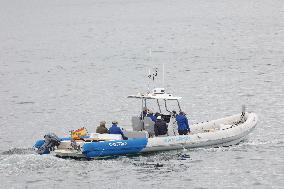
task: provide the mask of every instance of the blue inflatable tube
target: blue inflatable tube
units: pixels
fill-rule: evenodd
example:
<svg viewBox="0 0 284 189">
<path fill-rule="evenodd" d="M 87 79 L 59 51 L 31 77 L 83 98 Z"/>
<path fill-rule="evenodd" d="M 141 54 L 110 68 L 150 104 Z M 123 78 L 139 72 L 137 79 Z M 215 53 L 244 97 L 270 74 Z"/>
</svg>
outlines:
<svg viewBox="0 0 284 189">
<path fill-rule="evenodd" d="M 100 157 L 107 156 L 118 155 L 129 154 L 133 154 L 141 152 L 146 146 L 148 141 L 147 138 L 142 138 L 140 139 L 119 140 L 113 141 L 97 142 L 87 143 L 82 146 L 82 153 L 88 158 Z"/>
</svg>

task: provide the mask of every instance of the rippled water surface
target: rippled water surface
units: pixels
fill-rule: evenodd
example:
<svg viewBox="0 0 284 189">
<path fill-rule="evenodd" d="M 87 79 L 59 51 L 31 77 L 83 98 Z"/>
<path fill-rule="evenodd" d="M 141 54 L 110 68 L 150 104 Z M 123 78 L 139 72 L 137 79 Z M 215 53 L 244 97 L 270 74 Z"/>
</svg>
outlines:
<svg viewBox="0 0 284 189">
<path fill-rule="evenodd" d="M 0 134 L 0 188 L 242 188 L 283 188 L 284 184 L 284 117 L 284 1 L 280 0 L 158 0 L 59 0 L 1 0 L 0 5 Z M 147 69 L 156 66 L 160 68 L 165 65 L 165 86 L 169 92 L 182 96 L 182 106 L 192 123 L 214 119 L 240 112 L 241 104 L 246 104 L 249 110 L 257 113 L 259 117 L 258 127 L 249 135 L 247 140 L 236 146 L 218 148 L 183 150 L 89 161 L 80 161 L 57 158 L 51 155 L 38 156 L 31 148 L 36 140 L 42 138 L 45 133 L 54 132 L 61 136 L 66 136 L 70 130 L 84 126 L 90 131 L 94 131 L 99 121 L 116 119 L 125 129 L 129 129 L 130 117 L 139 113 L 140 103 L 125 96 L 147 89 Z M 161 71 L 158 76 L 161 82 Z M 151 57 L 148 49 L 152 49 Z"/>
</svg>

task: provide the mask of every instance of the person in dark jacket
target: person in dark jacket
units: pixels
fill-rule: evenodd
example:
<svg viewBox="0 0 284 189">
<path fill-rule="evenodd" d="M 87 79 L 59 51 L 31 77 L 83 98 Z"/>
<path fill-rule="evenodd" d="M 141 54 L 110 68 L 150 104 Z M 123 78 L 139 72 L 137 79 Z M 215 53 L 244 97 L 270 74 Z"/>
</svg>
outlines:
<svg viewBox="0 0 284 189">
<path fill-rule="evenodd" d="M 112 124 L 112 125 L 109 129 L 108 133 L 111 134 L 121 134 L 123 139 L 126 140 L 128 139 L 123 133 L 121 129 L 120 130 L 120 126 L 119 128 L 117 124 L 119 123 L 117 121 L 113 121 Z"/>
<path fill-rule="evenodd" d="M 179 135 L 188 135 L 186 134 L 190 133 L 190 129 L 189 127 L 188 120 L 185 113 L 181 111 L 177 116 L 176 114 L 176 119 L 178 126 L 178 131 Z"/>
<path fill-rule="evenodd" d="M 97 127 L 96 132 L 96 133 L 105 134 L 103 133 L 108 133 L 108 129 L 107 129 L 105 124 L 107 123 L 105 121 L 101 121 L 99 126 Z"/>
<path fill-rule="evenodd" d="M 158 115 L 157 120 L 154 126 L 155 136 L 162 135 L 166 135 L 168 131 L 168 129 L 167 125 L 165 121 L 161 119 L 161 116 L 159 116 Z"/>
</svg>

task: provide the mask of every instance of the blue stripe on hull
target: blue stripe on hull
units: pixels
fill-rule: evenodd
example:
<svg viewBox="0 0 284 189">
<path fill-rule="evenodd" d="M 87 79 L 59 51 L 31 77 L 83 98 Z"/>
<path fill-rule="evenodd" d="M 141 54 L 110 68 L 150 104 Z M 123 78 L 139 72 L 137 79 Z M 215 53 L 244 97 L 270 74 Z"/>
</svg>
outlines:
<svg viewBox="0 0 284 189">
<path fill-rule="evenodd" d="M 90 158 L 115 155 L 131 154 L 138 153 L 143 149 L 146 147 L 148 139 L 144 138 L 142 139 L 137 139 L 121 140 L 111 141 L 99 142 L 95 142 L 87 143 L 82 146 L 83 150 L 82 150 L 86 157 Z"/>
</svg>

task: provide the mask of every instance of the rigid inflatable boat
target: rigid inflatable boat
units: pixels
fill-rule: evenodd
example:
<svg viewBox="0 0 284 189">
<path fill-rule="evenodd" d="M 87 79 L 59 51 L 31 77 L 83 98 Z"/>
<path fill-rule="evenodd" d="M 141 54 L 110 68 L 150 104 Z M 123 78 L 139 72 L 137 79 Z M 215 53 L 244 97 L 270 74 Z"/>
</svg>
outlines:
<svg viewBox="0 0 284 189">
<path fill-rule="evenodd" d="M 149 118 L 141 115 L 133 116 L 131 120 L 132 124 L 132 131 L 122 131 L 129 140 L 124 140 L 120 134 L 105 134 L 93 133 L 87 134 L 84 128 L 73 133 L 78 135 L 65 138 L 61 138 L 52 133 L 44 136 L 44 140 L 38 140 L 34 146 L 39 154 L 47 154 L 54 150 L 55 155 L 59 157 L 84 158 L 99 158 L 111 156 L 133 154 L 137 154 L 147 152 L 151 152 L 189 148 L 205 147 L 228 146 L 237 144 L 243 140 L 255 127 L 258 119 L 256 113 L 246 112 L 244 106 L 241 113 L 216 120 L 208 121 L 190 125 L 191 132 L 187 135 L 178 135 L 175 111 L 168 110 L 167 102 L 171 101 L 176 103 L 179 111 L 182 111 L 179 101 L 182 97 L 176 97 L 171 94 L 165 92 L 165 88 L 155 88 L 152 92 L 140 93 L 128 96 L 130 98 L 141 99 L 143 108 L 147 107 L 149 101 L 154 101 L 157 105 L 159 114 L 168 125 L 168 134 L 161 136 L 155 136 L 154 129 L 155 122 Z"/>
</svg>

